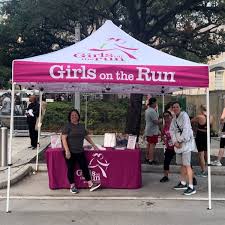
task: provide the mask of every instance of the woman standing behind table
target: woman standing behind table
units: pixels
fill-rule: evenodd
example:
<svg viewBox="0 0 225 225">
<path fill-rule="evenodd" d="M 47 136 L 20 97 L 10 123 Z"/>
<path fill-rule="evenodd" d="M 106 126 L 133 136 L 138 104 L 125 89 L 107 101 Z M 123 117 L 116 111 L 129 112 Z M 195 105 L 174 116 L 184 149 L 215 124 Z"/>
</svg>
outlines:
<svg viewBox="0 0 225 225">
<path fill-rule="evenodd" d="M 90 173 L 88 168 L 88 164 L 84 153 L 83 144 L 85 138 L 94 148 L 94 149 L 98 149 L 89 136 L 87 131 L 84 126 L 84 125 L 79 123 L 80 117 L 78 110 L 74 109 L 69 112 L 68 117 L 68 121 L 69 121 L 63 129 L 62 134 L 62 142 L 65 153 L 65 157 L 68 170 L 67 175 L 70 185 L 70 192 L 75 194 L 79 193 L 79 192 L 75 185 L 74 180 L 74 168 L 75 162 L 78 162 L 86 181 L 88 182 L 88 186 L 91 192 L 99 188 L 101 184 L 99 183 L 93 183 L 91 179 Z"/>
</svg>

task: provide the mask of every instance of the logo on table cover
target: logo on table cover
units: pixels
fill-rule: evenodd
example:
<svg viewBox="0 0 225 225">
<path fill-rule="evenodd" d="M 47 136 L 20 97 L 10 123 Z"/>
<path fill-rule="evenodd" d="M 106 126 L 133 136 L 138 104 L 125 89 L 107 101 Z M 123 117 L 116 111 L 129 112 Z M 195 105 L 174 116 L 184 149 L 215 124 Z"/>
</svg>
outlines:
<svg viewBox="0 0 225 225">
<path fill-rule="evenodd" d="M 89 163 L 88 167 L 91 169 L 91 174 L 92 180 L 96 182 L 100 182 L 101 181 L 101 177 L 107 178 L 107 170 L 110 164 L 110 163 L 107 162 L 107 160 L 105 160 L 103 154 L 101 153 L 94 153 L 92 156 L 92 158 Z M 76 174 L 79 178 L 85 182 L 85 178 L 83 176 L 82 170 L 78 169 L 76 172 Z"/>
<path fill-rule="evenodd" d="M 138 49 L 139 48 L 131 48 L 124 39 L 111 37 L 106 40 L 103 44 L 96 48 L 91 48 L 90 47 L 89 52 L 83 53 L 85 52 L 80 53 L 76 53 L 75 52 L 74 57 L 89 61 L 126 61 L 126 59 L 129 59 L 136 60 L 135 53 Z"/>
<path fill-rule="evenodd" d="M 107 178 L 107 174 L 106 172 L 110 163 L 107 162 L 104 158 L 103 154 L 101 153 L 95 153 L 92 155 L 93 157 L 89 163 L 89 166 L 87 166 L 91 169 L 94 169 L 95 170 L 95 174 L 96 176 L 99 172 L 103 177 Z"/>
</svg>

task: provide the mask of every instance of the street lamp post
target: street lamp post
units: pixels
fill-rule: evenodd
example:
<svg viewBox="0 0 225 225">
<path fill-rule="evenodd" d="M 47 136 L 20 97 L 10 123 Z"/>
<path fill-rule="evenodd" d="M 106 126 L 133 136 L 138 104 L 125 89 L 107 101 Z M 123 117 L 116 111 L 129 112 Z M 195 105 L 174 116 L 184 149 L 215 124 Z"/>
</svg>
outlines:
<svg viewBox="0 0 225 225">
<path fill-rule="evenodd" d="M 74 97 L 74 105 L 75 109 L 77 109 L 80 113 L 80 92 L 75 92 Z M 75 29 L 75 41 L 74 39 L 75 43 L 76 43 L 80 41 L 80 23 L 78 22 L 76 22 Z"/>
<path fill-rule="evenodd" d="M 88 94 L 85 94 L 85 129 L 87 129 L 87 114 L 88 100 Z"/>
</svg>

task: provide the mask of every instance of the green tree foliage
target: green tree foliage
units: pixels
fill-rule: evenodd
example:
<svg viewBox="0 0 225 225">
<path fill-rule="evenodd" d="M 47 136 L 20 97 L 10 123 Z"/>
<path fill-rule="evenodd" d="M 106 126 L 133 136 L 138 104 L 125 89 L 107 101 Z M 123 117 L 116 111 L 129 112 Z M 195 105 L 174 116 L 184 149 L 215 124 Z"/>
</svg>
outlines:
<svg viewBox="0 0 225 225">
<path fill-rule="evenodd" d="M 94 29 L 99 27 L 107 19 L 111 19 L 118 25 L 122 25 L 122 28 L 136 38 L 145 43 L 156 48 L 180 57 L 197 61 L 204 61 L 208 56 L 217 54 L 225 50 L 225 43 L 224 29 L 221 28 L 225 21 L 225 0 L 219 0 L 132 0 L 53 0 L 10 0 L 3 3 L 2 12 L 3 18 L 1 24 L 0 31 L 0 49 L 5 49 L 10 60 L 17 58 L 22 58 L 45 53 L 70 45 L 74 42 L 74 27 L 78 21 L 81 25 L 81 39 L 87 37 Z"/>
<path fill-rule="evenodd" d="M 23 58 L 46 53 L 65 47 L 74 43 L 74 29 L 78 21 L 81 26 L 81 39 L 86 37 L 103 23 L 106 19 L 110 19 L 117 25 L 122 25 L 122 29 L 127 32 L 135 38 L 155 48 L 179 57 L 199 62 L 206 62 L 207 58 L 225 51 L 225 33 L 224 29 L 225 21 L 225 0 L 119 0 L 23 0 L 7 0 L 1 5 L 0 40 L 0 71 L 4 71 L 4 86 L 10 78 L 10 73 L 1 67 L 10 67 L 12 60 L 16 58 Z M 131 115 L 131 117 L 138 115 Z"/>
<path fill-rule="evenodd" d="M 12 59 L 29 57 L 46 53 L 65 47 L 74 43 L 74 32 L 77 21 L 81 26 L 81 39 L 86 37 L 103 23 L 108 18 L 118 25 L 121 25 L 124 30 L 139 40 L 153 47 L 176 56 L 191 60 L 198 62 L 205 62 L 208 56 L 212 56 L 225 51 L 225 34 L 224 30 L 225 18 L 225 0 L 219 0 L 131 0 L 53 0 L 9 0 L 0 2 L 0 67 L 11 67 Z M 6 80 L 10 80 L 10 73 L 5 73 Z"/>
<path fill-rule="evenodd" d="M 10 68 L 9 68 L 5 66 L 1 65 L 1 62 L 0 64 L 0 89 L 10 89 L 10 85 L 11 85 L 9 81 L 9 77 L 11 76 L 11 72 Z"/>
<path fill-rule="evenodd" d="M 119 99 L 115 102 L 110 101 L 94 100 L 89 100 L 87 106 L 87 127 L 89 131 L 95 134 L 103 134 L 106 132 L 124 132 L 124 129 L 126 120 L 127 108 L 129 101 L 128 99 Z M 43 123 L 43 130 L 58 132 L 67 121 L 67 117 L 68 113 L 73 107 L 72 103 L 66 102 L 54 102 L 52 103 L 48 103 L 47 108 L 46 114 Z M 86 102 L 82 100 L 81 105 L 81 122 L 84 123 L 85 121 L 85 108 Z"/>
<path fill-rule="evenodd" d="M 58 132 L 59 132 L 63 125 L 66 123 L 67 119 L 68 112 L 73 108 L 72 105 L 72 103 L 66 102 L 54 102 L 52 103 L 48 103 L 46 113 L 43 122 L 43 130 Z"/>
<path fill-rule="evenodd" d="M 118 25 L 122 25 L 122 29 L 126 31 L 139 40 L 149 45 L 173 55 L 198 62 L 205 62 L 208 56 L 212 56 L 225 51 L 225 34 L 224 30 L 225 18 L 225 0 L 181 0 L 177 1 L 171 0 L 83 0 L 9 0 L 0 2 L 0 66 L 2 65 L 10 68 L 13 59 L 29 57 L 46 53 L 65 47 L 74 43 L 74 29 L 77 22 L 81 23 L 81 39 L 86 37 L 103 23 L 108 18 Z M 10 80 L 10 73 L 6 73 L 7 80 Z"/>
</svg>

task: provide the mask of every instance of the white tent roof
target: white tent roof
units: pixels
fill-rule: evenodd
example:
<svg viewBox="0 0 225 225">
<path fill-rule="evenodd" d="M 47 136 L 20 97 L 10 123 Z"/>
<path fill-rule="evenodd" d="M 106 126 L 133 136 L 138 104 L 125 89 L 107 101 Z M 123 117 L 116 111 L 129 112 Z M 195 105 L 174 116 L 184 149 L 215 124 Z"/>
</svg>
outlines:
<svg viewBox="0 0 225 225">
<path fill-rule="evenodd" d="M 110 21 L 106 21 L 104 25 L 88 37 L 78 43 L 60 50 L 51 53 L 33 57 L 14 61 L 13 68 L 13 81 L 27 87 L 38 88 L 43 87 L 45 91 L 63 91 L 100 92 L 104 91 L 112 93 L 160 93 L 162 89 L 166 92 L 172 92 L 181 88 L 179 87 L 208 87 L 208 66 L 178 58 L 157 50 L 146 45 L 135 39 L 120 29 Z"/>
<path fill-rule="evenodd" d="M 33 57 L 24 59 L 22 61 L 45 62 L 78 63 L 85 64 L 83 63 L 94 64 L 109 64 L 116 65 L 114 64 L 125 65 L 131 64 L 134 65 L 156 65 L 169 66 L 174 65 L 179 66 L 199 66 L 200 64 L 169 55 L 169 54 L 162 52 L 150 47 L 135 39 L 116 26 L 109 20 L 105 22 L 106 23 L 91 35 L 83 40 L 73 45 L 57 51 L 51 53 Z M 108 53 L 107 49 L 111 49 L 110 53 L 114 53 L 115 55 L 122 56 L 124 60 L 119 61 L 113 61 L 101 59 L 95 60 L 86 60 L 81 57 L 75 57 L 74 54 L 80 54 L 88 52 L 91 49 L 95 49 L 98 51 L 93 51 L 94 55 L 102 52 L 101 49 Z M 122 50 L 126 51 L 126 47 L 128 52 L 134 57 L 129 57 L 129 56 L 125 59 L 126 53 L 122 54 Z"/>
</svg>

